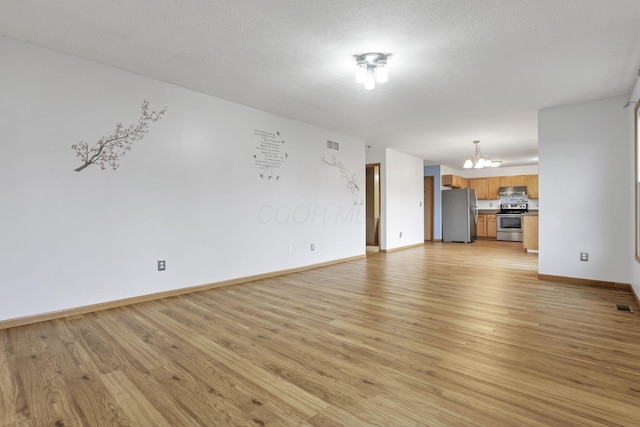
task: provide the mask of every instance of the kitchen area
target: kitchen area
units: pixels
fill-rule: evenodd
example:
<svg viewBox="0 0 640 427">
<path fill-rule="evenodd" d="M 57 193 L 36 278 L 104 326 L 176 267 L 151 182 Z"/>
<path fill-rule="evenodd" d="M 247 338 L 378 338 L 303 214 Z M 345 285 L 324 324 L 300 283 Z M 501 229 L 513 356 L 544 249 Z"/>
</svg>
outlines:
<svg viewBox="0 0 640 427">
<path fill-rule="evenodd" d="M 443 242 L 451 241 L 468 242 L 478 239 L 509 241 L 520 243 L 527 252 L 538 252 L 538 175 L 523 175 L 474 178 L 466 178 L 454 175 L 442 175 L 442 185 L 453 190 L 466 190 L 460 191 L 442 190 Z M 465 219 L 469 220 L 469 225 L 465 225 L 465 221 L 458 212 L 465 210 L 459 207 L 461 202 L 457 203 L 450 200 L 463 200 L 468 199 Z M 466 235 L 459 235 L 461 229 L 467 229 Z"/>
</svg>

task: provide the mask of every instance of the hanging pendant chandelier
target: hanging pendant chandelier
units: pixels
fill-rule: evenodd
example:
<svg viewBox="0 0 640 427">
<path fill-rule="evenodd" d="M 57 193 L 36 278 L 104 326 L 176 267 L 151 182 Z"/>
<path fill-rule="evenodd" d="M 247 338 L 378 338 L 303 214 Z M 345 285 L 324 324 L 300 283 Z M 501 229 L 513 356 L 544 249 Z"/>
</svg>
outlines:
<svg viewBox="0 0 640 427">
<path fill-rule="evenodd" d="M 472 142 L 475 144 L 475 155 L 468 158 L 464 163 L 463 168 L 474 168 L 497 167 L 501 165 L 501 161 L 494 161 L 490 160 L 484 155 L 480 152 L 479 143 L 480 141 L 477 140 Z"/>
</svg>

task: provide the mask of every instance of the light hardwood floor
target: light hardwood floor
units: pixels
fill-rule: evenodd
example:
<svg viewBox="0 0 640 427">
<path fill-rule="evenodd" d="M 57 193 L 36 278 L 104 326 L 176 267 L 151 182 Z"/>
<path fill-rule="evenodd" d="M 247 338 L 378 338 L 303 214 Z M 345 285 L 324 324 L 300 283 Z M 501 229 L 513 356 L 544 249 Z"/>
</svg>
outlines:
<svg viewBox="0 0 640 427">
<path fill-rule="evenodd" d="M 518 243 L 479 241 L 472 244 L 429 243 L 423 247 L 385 254 L 372 254 L 366 259 L 142 304 L 0 331 L 0 424 L 4 426 L 209 426 L 228 425 L 401 426 L 640 425 L 640 320 L 632 294 L 626 289 L 602 288 L 537 280 L 537 255 L 524 253 Z M 632 305 L 634 314 L 614 310 L 614 303 Z"/>
</svg>

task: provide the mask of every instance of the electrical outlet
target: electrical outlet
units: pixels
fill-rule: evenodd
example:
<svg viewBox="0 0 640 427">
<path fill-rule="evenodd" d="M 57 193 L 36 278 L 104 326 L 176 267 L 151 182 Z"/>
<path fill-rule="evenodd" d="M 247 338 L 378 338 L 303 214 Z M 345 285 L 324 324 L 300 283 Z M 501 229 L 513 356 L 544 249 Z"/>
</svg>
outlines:
<svg viewBox="0 0 640 427">
<path fill-rule="evenodd" d="M 288 247 L 288 251 L 289 253 L 293 253 L 293 245 L 289 245 Z"/>
<path fill-rule="evenodd" d="M 399 235 L 400 238 L 404 237 L 403 236 L 403 232 L 400 232 Z"/>
<path fill-rule="evenodd" d="M 589 254 L 585 252 L 581 252 L 580 255 L 580 261 L 583 261 L 588 262 L 589 258 Z"/>
<path fill-rule="evenodd" d="M 315 243 L 311 243 L 310 248 L 311 251 L 315 251 Z"/>
<path fill-rule="evenodd" d="M 157 267 L 158 271 L 165 271 L 166 269 L 166 261 L 164 260 L 158 260 L 157 263 Z"/>
</svg>

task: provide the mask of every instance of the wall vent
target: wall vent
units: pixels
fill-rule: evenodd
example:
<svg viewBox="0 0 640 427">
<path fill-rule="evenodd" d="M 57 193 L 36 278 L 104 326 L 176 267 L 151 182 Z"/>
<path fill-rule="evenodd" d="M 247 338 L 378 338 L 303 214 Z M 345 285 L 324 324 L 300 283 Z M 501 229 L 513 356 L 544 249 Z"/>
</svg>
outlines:
<svg viewBox="0 0 640 427">
<path fill-rule="evenodd" d="M 328 139 L 326 141 L 326 148 L 330 150 L 336 151 L 340 151 L 340 144 L 339 142 Z"/>
</svg>

